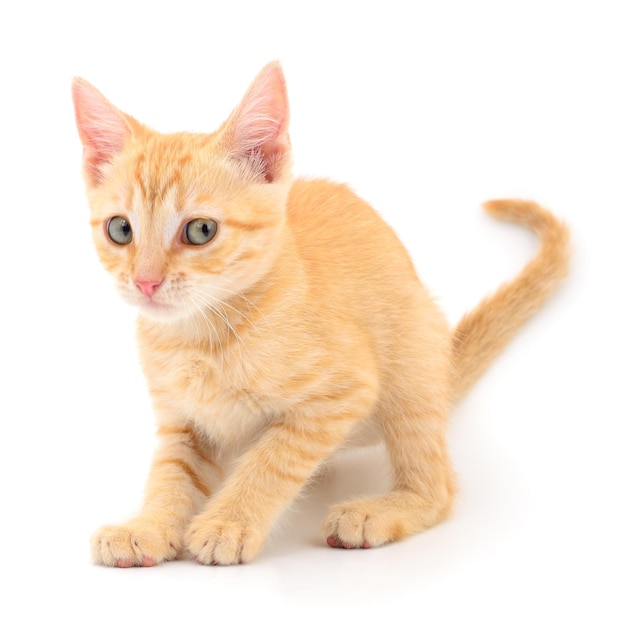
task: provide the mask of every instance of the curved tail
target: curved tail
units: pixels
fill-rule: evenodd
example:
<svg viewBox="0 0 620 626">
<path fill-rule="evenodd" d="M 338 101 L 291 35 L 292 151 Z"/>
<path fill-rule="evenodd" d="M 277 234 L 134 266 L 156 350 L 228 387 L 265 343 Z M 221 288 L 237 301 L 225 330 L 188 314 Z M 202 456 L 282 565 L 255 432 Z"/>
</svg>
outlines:
<svg viewBox="0 0 620 626">
<path fill-rule="evenodd" d="M 541 240 L 541 245 L 536 255 L 513 280 L 503 285 L 494 293 L 461 319 L 454 332 L 452 346 L 454 368 L 453 387 L 455 399 L 462 396 L 480 376 L 521 326 L 531 317 L 567 274 L 570 256 L 569 229 L 549 212 L 533 202 L 508 199 L 487 202 L 484 206 L 487 212 L 497 218 L 519 223 L 535 232 Z"/>
</svg>

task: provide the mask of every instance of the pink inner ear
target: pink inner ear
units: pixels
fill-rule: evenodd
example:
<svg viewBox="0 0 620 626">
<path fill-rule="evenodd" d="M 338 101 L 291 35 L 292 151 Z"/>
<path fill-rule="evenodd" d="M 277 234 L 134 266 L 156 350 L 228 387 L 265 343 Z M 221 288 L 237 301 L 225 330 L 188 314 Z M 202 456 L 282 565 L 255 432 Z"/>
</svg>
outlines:
<svg viewBox="0 0 620 626">
<path fill-rule="evenodd" d="M 85 80 L 76 77 L 72 89 L 77 128 L 84 148 L 84 167 L 87 174 L 93 183 L 101 182 L 103 176 L 102 167 L 106 164 L 111 162 L 115 155 L 121 151 L 131 131 L 127 121 L 121 113 L 111 104 L 107 101 L 103 95 Z"/>
<path fill-rule="evenodd" d="M 246 93 L 241 103 L 226 125 L 230 143 L 229 147 L 236 156 L 249 161 L 254 169 L 269 182 L 275 180 L 288 156 L 290 149 L 288 134 L 289 111 L 285 80 L 279 63 L 275 62 L 266 66 L 258 75 Z"/>
</svg>

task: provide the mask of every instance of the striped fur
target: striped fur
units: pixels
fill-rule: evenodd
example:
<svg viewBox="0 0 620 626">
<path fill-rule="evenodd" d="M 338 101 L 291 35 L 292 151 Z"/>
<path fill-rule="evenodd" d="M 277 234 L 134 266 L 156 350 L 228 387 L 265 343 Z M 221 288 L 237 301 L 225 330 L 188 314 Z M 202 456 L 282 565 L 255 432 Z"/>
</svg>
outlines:
<svg viewBox="0 0 620 626">
<path fill-rule="evenodd" d="M 447 417 L 452 401 L 470 386 L 515 331 L 554 288 L 567 269 L 567 229 L 535 203 L 502 200 L 488 205 L 490 212 L 532 228 L 543 240 L 539 253 L 517 278 L 485 301 L 452 331 L 419 279 L 404 248 L 390 228 L 347 187 L 320 180 L 293 180 L 287 127 L 289 114 L 283 75 L 278 63 L 271 63 L 260 73 L 235 111 L 215 134 L 158 134 L 118 110 L 87 82 L 76 78 L 73 90 L 77 124 L 84 149 L 84 171 L 95 245 L 102 262 L 115 279 L 121 295 L 139 310 L 138 343 L 158 422 L 160 442 L 153 461 L 141 513 L 124 525 L 99 529 L 92 539 L 94 561 L 108 566 L 149 566 L 187 553 L 205 565 L 247 562 L 258 553 L 276 519 L 329 457 L 345 445 L 384 441 L 393 467 L 393 489 L 389 494 L 335 505 L 322 529 L 329 546 L 351 548 L 372 547 L 403 538 L 438 523 L 450 513 L 456 488 L 445 439 Z M 205 245 L 190 245 L 183 227 L 199 217 L 217 222 L 215 236 Z M 115 244 L 106 231 L 113 216 L 123 216 L 131 226 L 131 242 Z"/>
</svg>

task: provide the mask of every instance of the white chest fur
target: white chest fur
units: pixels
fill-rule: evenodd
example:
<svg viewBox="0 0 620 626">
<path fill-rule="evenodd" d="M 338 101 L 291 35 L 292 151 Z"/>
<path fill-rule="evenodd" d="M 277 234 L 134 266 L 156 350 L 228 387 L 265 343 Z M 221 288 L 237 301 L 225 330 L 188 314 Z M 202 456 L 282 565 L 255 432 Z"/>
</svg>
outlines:
<svg viewBox="0 0 620 626">
<path fill-rule="evenodd" d="M 180 346 L 157 350 L 150 346 L 143 351 L 143 365 L 159 420 L 164 423 L 194 422 L 221 449 L 238 448 L 254 437 L 276 412 L 285 407 L 265 390 L 265 380 L 253 364 L 252 355 L 236 350 L 225 352 L 209 352 L 198 347 Z"/>
</svg>

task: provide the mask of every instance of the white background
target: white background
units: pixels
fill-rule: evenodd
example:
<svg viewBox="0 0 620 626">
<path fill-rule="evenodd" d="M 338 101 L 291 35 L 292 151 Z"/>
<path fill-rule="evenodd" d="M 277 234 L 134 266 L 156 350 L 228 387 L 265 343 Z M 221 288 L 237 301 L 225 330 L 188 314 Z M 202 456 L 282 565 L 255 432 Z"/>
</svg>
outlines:
<svg viewBox="0 0 620 626">
<path fill-rule="evenodd" d="M 589 0 L 383 2 L 234 2 L 29 1 L 3 3 L 0 13 L 1 338 L 0 473 L 2 499 L 0 557 L 3 576 L 0 621 L 6 624 L 260 623 L 283 624 L 511 624 L 619 624 L 618 457 L 618 234 L 620 203 L 620 24 L 616 2 Z M 523 331 L 453 414 L 449 440 L 461 485 L 454 517 L 437 528 L 397 545 L 366 551 L 332 550 L 322 545 L 318 526 L 331 501 L 381 487 L 385 474 L 377 459 L 352 458 L 296 504 L 256 562 L 242 567 L 212 568 L 182 561 L 148 569 L 113 570 L 90 564 L 89 535 L 102 523 L 120 521 L 136 510 L 154 442 L 152 416 L 133 342 L 133 312 L 120 302 L 92 249 L 69 88 L 72 75 L 83 75 L 120 107 L 158 130 L 214 130 L 231 110 L 263 64 L 278 57 L 288 78 L 297 173 L 347 181 L 397 229 L 421 273 L 453 323 L 485 294 L 516 272 L 536 250 L 535 238 L 516 227 L 493 222 L 478 207 L 488 197 L 519 196 L 538 200 L 570 223 L 574 234 L 574 270 L 562 289 Z"/>
</svg>

